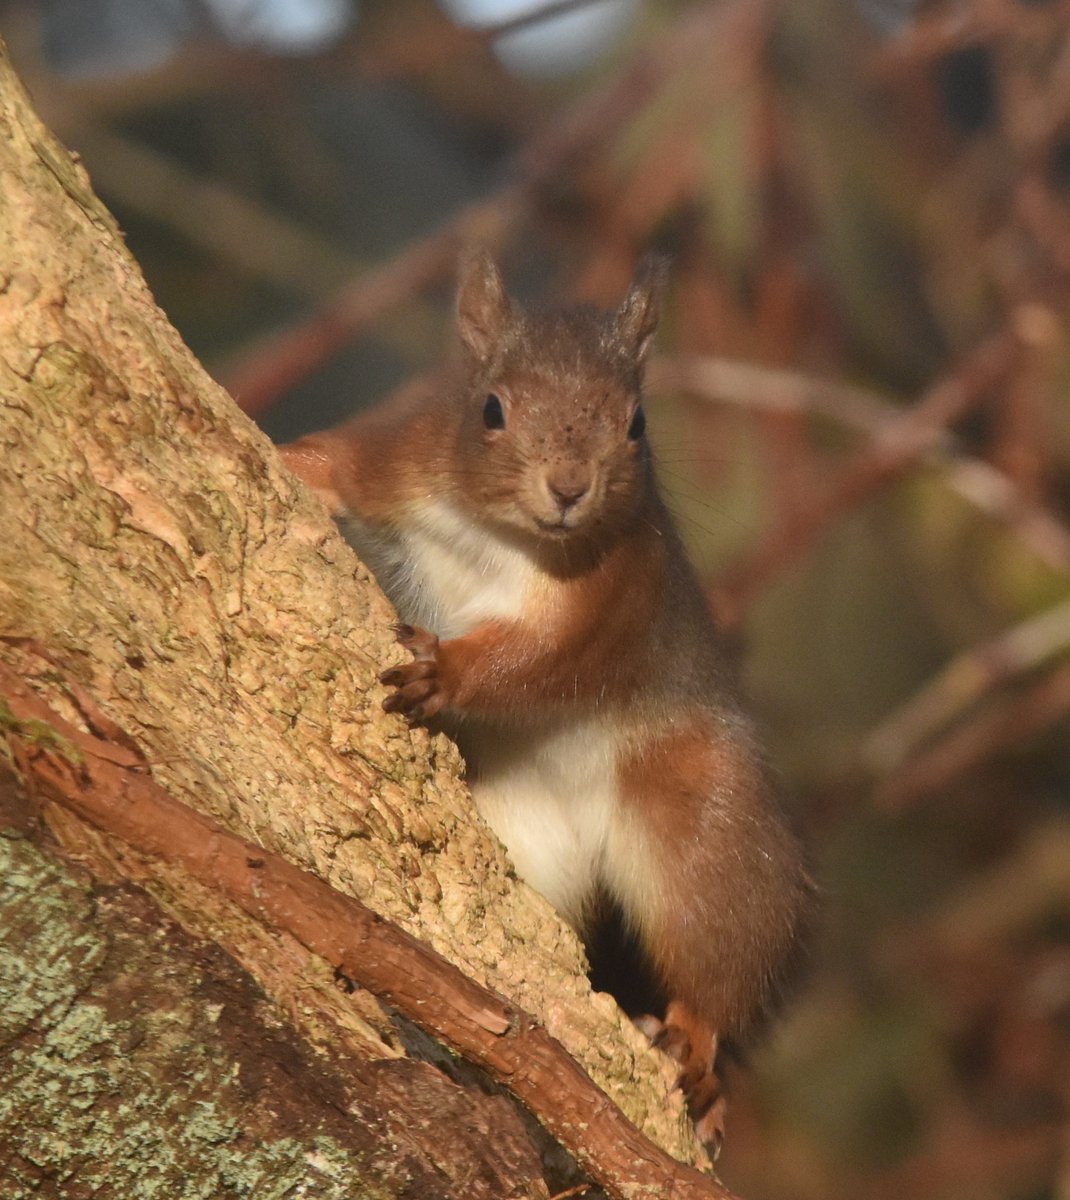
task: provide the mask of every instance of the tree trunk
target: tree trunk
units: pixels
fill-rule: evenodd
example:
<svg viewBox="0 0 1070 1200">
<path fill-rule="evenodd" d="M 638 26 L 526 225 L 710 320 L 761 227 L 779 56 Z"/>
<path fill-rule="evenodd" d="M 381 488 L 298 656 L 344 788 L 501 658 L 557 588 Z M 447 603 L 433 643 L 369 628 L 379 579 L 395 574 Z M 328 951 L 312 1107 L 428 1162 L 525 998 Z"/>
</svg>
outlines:
<svg viewBox="0 0 1070 1200">
<path fill-rule="evenodd" d="M 468 1069 L 420 1031 L 420 1003 L 412 1002 L 414 1023 L 347 981 L 368 966 L 344 934 L 362 901 L 383 917 L 427 944 L 462 973 L 480 1011 L 508 1002 L 500 1041 L 553 1056 L 543 1025 L 655 1144 L 688 1163 L 697 1154 L 668 1063 L 652 1051 L 607 997 L 590 994 L 577 941 L 548 905 L 512 877 L 502 850 L 472 810 L 453 745 L 381 712 L 377 672 L 399 658 L 387 602 L 307 492 L 286 472 L 268 442 L 194 360 L 153 302 L 112 218 L 92 193 L 85 172 L 36 120 L 5 57 L 0 62 L 0 482 L 5 522 L 0 558 L 0 729 L 48 829 L 23 821 L 33 836 L 4 840 L 4 973 L 6 1028 L 0 1090 L 0 1195 L 129 1196 L 133 1178 L 158 1180 L 165 1195 L 357 1195 L 476 1196 L 537 1196 L 574 1174 L 511 1100 L 487 1095 Z M 514 1071 L 514 1090 L 614 1195 L 724 1195 L 718 1188 L 635 1142 L 635 1179 L 602 1170 L 575 1123 L 539 1110 L 541 1084 L 472 1045 L 471 1057 L 499 1079 Z M 336 944 L 299 930 L 308 904 L 334 902 L 298 883 L 294 865 L 340 893 Z M 224 874 L 227 853 L 263 874 L 266 900 Z M 396 969 L 404 972 L 424 952 L 401 940 Z M 300 899 L 271 904 L 278 879 Z M 439 1038 L 467 1057 L 468 1043 L 436 1028 Z"/>
<path fill-rule="evenodd" d="M 455 1084 L 436 1068 L 389 1050 L 380 1036 L 362 1036 L 351 1015 L 348 1034 L 316 1049 L 281 1018 L 252 977 L 215 943 L 191 935 L 163 913 L 144 891 L 120 879 L 94 881 L 36 844 L 41 838 L 9 836 L 14 823 L 34 834 L 14 783 L 0 784 L 0 812 L 9 833 L 0 839 L 0 938 L 4 967 L 0 980 L 0 1191 L 3 1198 L 155 1195 L 210 1200 L 229 1195 L 351 1197 L 358 1179 L 371 1195 L 490 1199 L 545 1196 L 542 1164 L 523 1122 L 505 1099 Z M 288 966 L 303 971 L 305 988 L 345 1003 L 327 971 L 307 957 Z"/>
</svg>

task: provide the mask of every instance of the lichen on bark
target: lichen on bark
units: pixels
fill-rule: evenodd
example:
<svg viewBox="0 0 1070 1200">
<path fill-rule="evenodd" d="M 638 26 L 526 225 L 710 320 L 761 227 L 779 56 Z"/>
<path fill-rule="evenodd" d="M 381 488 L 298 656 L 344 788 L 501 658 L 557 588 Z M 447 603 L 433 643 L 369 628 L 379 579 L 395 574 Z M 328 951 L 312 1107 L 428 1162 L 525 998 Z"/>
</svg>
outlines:
<svg viewBox="0 0 1070 1200">
<path fill-rule="evenodd" d="M 316 1053 L 278 1013 L 249 976 L 214 945 L 189 937 L 135 887 L 92 884 L 27 839 L 0 836 L 0 1196 L 5 1200 L 83 1196 L 209 1200 L 230 1196 L 388 1199 L 411 1194 L 446 1197 L 544 1196 L 540 1163 L 516 1117 L 491 1098 L 469 1093 L 458 1110 L 459 1089 L 433 1068 L 400 1059 L 368 1065 L 336 1050 Z M 500 1137 L 464 1140 L 478 1120 L 495 1127 Z M 435 1155 L 446 1138 L 450 1153 Z M 420 1119 L 433 1110 L 437 1124 Z"/>
<path fill-rule="evenodd" d="M 76 1178 L 78 1193 L 137 1197 L 164 1196 L 285 1195 L 287 1187 L 312 1187 L 317 1197 L 348 1197 L 346 1179 L 356 1173 L 352 1150 L 324 1132 L 309 1140 L 278 1129 L 272 1137 L 263 1120 L 254 1139 L 235 1060 L 223 1049 L 216 1021 L 220 1008 L 199 1000 L 189 958 L 144 936 L 156 932 L 133 897 L 97 895 L 24 839 L 0 838 L 2 972 L 0 978 L 0 1018 L 5 1051 L 0 1061 L 0 1127 L 3 1150 L 0 1193 L 9 1200 L 71 1193 Z M 98 922 L 96 909 L 111 909 L 111 922 Z"/>
</svg>

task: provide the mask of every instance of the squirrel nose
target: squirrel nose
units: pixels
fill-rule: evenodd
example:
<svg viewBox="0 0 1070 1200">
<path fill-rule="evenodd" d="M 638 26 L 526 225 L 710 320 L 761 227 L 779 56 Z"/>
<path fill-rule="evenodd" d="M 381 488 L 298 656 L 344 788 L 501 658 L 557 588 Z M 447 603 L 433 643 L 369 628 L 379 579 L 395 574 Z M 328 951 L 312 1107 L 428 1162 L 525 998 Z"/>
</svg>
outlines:
<svg viewBox="0 0 1070 1200">
<path fill-rule="evenodd" d="M 560 469 L 547 476 L 547 486 L 564 511 L 578 502 L 590 488 L 591 480 L 589 472 L 585 468 L 574 467 Z"/>
</svg>

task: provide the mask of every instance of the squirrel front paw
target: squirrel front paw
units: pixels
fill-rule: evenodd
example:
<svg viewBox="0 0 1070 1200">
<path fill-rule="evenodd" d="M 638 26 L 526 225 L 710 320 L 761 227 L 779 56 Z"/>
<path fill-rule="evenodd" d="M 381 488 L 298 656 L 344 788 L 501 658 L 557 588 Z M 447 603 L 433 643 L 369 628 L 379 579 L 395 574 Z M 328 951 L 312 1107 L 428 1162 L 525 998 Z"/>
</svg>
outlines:
<svg viewBox="0 0 1070 1200">
<path fill-rule="evenodd" d="M 383 702 L 383 709 L 388 712 L 399 712 L 411 721 L 424 721 L 433 716 L 446 704 L 447 698 L 439 673 L 439 638 L 427 630 L 399 624 L 396 628 L 398 642 L 413 654 L 413 662 L 385 670 L 378 678 L 385 686 L 395 689 Z"/>
</svg>

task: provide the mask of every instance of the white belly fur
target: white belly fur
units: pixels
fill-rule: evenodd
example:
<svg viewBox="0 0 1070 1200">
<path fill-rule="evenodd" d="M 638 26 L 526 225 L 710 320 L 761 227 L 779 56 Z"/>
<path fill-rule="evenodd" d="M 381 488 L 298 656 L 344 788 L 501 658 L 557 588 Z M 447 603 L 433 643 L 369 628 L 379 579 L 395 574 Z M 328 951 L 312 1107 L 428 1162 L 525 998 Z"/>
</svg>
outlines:
<svg viewBox="0 0 1070 1200">
<path fill-rule="evenodd" d="M 344 534 L 376 576 L 403 620 L 429 629 L 442 638 L 458 637 L 487 619 L 519 617 L 537 581 L 538 568 L 525 553 L 476 525 L 474 521 L 445 501 L 432 501 L 411 513 L 402 530 L 386 533 L 351 518 L 340 523 Z"/>
<path fill-rule="evenodd" d="M 623 734 L 619 726 L 599 718 L 578 719 L 569 726 L 507 730 L 466 723 L 459 732 L 477 807 L 506 848 L 520 876 L 544 896 L 575 926 L 583 925 L 584 908 L 601 880 L 631 913 L 643 912 L 645 881 L 636 876 L 635 820 L 626 820 L 620 809 L 617 764 Z M 537 582 L 537 567 L 522 552 L 487 533 L 443 501 L 427 504 L 401 532 L 387 536 L 351 519 L 342 523 L 343 532 L 376 575 L 404 621 L 426 627 L 444 638 L 460 636 L 488 618 L 519 618 Z"/>
<path fill-rule="evenodd" d="M 617 736 L 597 720 L 589 720 L 543 732 L 520 730 L 505 734 L 500 729 L 477 731 L 466 727 L 461 746 L 470 761 L 472 792 L 480 812 L 504 844 L 521 877 L 544 896 L 575 926 L 582 925 L 584 909 L 604 871 L 606 855 L 619 809 L 616 763 Z"/>
</svg>

